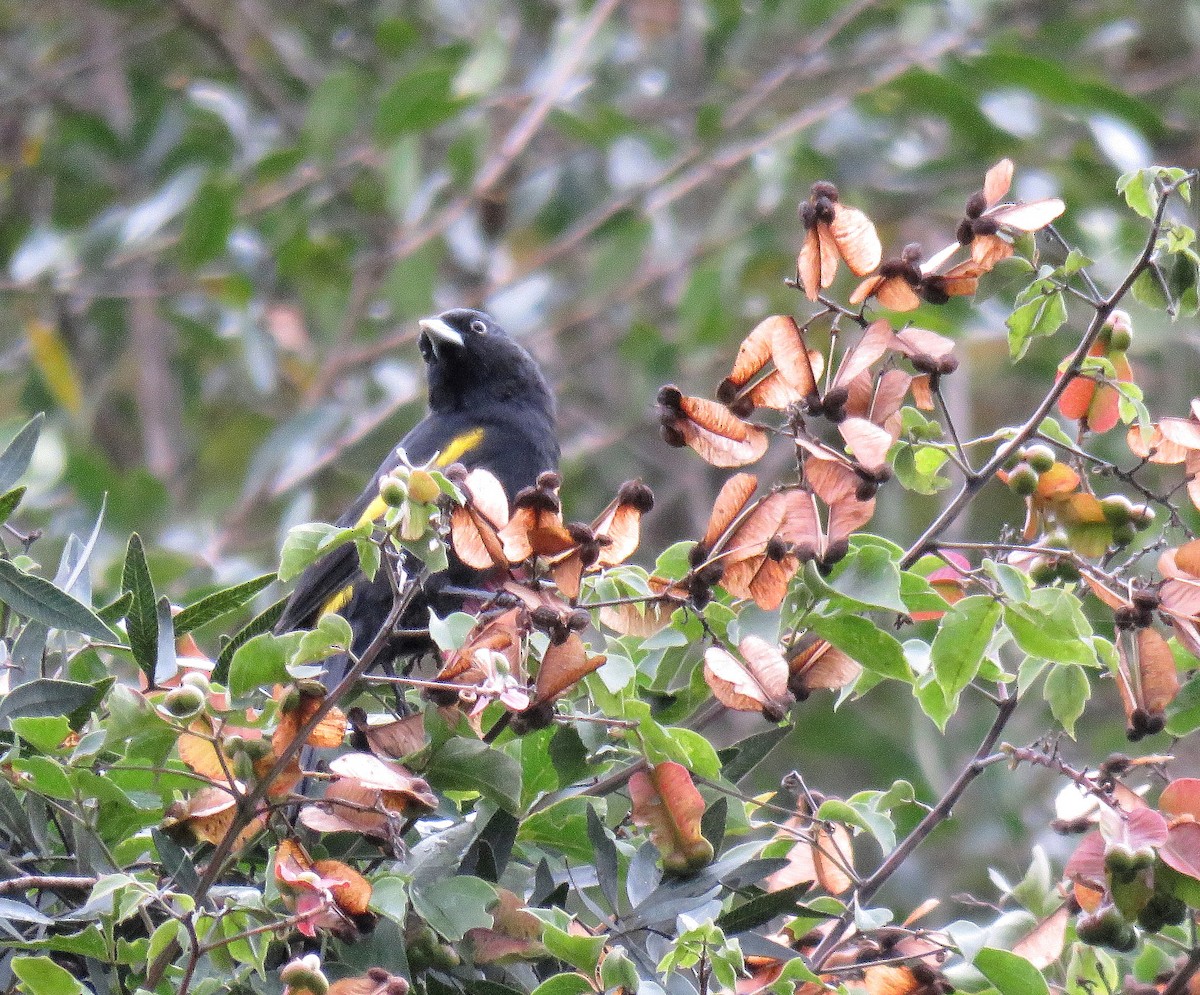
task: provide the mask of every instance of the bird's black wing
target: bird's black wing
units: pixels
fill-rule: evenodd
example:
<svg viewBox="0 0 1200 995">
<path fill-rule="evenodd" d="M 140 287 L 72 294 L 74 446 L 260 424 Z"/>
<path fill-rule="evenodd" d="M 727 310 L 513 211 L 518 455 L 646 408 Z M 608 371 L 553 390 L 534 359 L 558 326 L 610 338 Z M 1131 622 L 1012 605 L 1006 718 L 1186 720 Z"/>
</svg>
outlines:
<svg viewBox="0 0 1200 995">
<path fill-rule="evenodd" d="M 359 562 L 356 546 L 347 543 L 309 566 L 301 575 L 290 599 L 276 627 L 276 631 L 283 632 L 311 626 L 330 600 L 354 581 L 359 571 Z M 427 417 L 410 431 L 399 443 L 413 463 L 425 463 L 447 445 L 461 429 L 454 420 Z M 358 523 L 371 504 L 379 497 L 379 485 L 382 478 L 400 463 L 398 452 L 394 449 L 380 466 L 361 494 L 335 522 L 338 527 L 351 527 Z"/>
<path fill-rule="evenodd" d="M 523 410 L 520 405 L 505 406 L 481 413 L 455 412 L 426 417 L 401 440 L 398 448 L 403 448 L 412 464 L 426 463 L 438 453 L 455 455 L 456 460 L 472 468 L 481 466 L 495 473 L 510 494 L 533 481 L 539 472 L 557 465 L 558 445 L 551 425 Z M 360 571 L 356 547 L 347 543 L 304 570 L 275 630 L 281 632 L 311 626 L 330 600 L 354 582 Z M 342 528 L 356 525 L 379 495 L 379 481 L 400 463 L 394 450 L 377 470 L 370 483 L 335 524 Z M 452 443 L 482 428 L 482 437 L 466 450 L 456 454 Z"/>
</svg>

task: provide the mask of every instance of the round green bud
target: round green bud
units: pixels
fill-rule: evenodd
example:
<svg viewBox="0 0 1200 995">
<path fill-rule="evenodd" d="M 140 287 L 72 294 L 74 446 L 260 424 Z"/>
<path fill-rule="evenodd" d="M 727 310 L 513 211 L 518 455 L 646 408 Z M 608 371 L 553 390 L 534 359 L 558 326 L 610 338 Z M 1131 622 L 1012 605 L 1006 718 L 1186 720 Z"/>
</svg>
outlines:
<svg viewBox="0 0 1200 995">
<path fill-rule="evenodd" d="M 1019 462 L 1009 474 L 1008 485 L 1013 492 L 1022 497 L 1029 497 L 1035 493 L 1038 485 L 1039 475 L 1028 462 Z"/>
<path fill-rule="evenodd" d="M 407 490 L 403 482 L 391 474 L 381 479 L 379 491 L 380 496 L 389 507 L 398 507 L 404 503 L 407 498 Z"/>
<path fill-rule="evenodd" d="M 1146 504 L 1141 504 L 1133 506 L 1133 522 L 1134 528 L 1138 531 L 1144 531 L 1150 528 L 1153 524 L 1156 518 L 1156 514 L 1153 508 Z"/>
<path fill-rule="evenodd" d="M 1112 527 L 1112 541 L 1114 546 L 1122 548 L 1132 543 L 1136 535 L 1136 530 L 1132 522 L 1127 522 L 1121 525 Z"/>
<path fill-rule="evenodd" d="M 1134 505 L 1124 494 L 1112 494 L 1101 499 L 1101 509 L 1108 524 L 1116 528 L 1128 525 L 1134 517 Z"/>
<path fill-rule="evenodd" d="M 184 685 L 171 689 L 165 696 L 163 700 L 163 706 L 167 712 L 175 718 L 184 719 L 191 718 L 199 714 L 205 707 L 205 695 L 200 689 L 190 686 Z"/>
<path fill-rule="evenodd" d="M 1065 582 L 1070 583 L 1080 580 L 1081 574 L 1077 565 L 1074 560 L 1067 557 L 1059 557 L 1055 564 L 1055 570 L 1057 578 Z"/>
<path fill-rule="evenodd" d="M 1027 448 L 1024 458 L 1039 474 L 1044 473 L 1051 469 L 1057 461 L 1054 451 L 1046 445 L 1039 444 Z"/>
<path fill-rule="evenodd" d="M 1038 585 L 1048 585 L 1056 579 L 1058 575 L 1056 562 L 1042 556 L 1038 556 L 1029 563 L 1029 575 L 1032 582 Z"/>
<path fill-rule="evenodd" d="M 1132 346 L 1132 324 L 1128 314 L 1122 311 L 1115 311 L 1111 316 L 1108 323 L 1111 329 L 1109 338 L 1108 349 L 1112 352 L 1125 352 Z"/>
<path fill-rule="evenodd" d="M 209 678 L 207 674 L 197 671 L 189 671 L 182 676 L 180 680 L 181 686 L 187 686 L 194 687 L 198 689 L 207 696 L 211 690 L 211 686 Z"/>
</svg>

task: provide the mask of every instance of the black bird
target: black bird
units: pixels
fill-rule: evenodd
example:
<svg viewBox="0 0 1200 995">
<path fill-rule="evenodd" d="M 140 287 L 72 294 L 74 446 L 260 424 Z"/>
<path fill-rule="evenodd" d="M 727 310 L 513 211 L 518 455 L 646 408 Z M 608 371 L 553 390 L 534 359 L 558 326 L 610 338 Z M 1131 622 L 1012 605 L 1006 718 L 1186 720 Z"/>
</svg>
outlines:
<svg viewBox="0 0 1200 995">
<path fill-rule="evenodd" d="M 360 496 L 335 523 L 343 528 L 380 517 L 387 509 L 378 492 L 381 479 L 401 463 L 398 450 L 403 450 L 412 465 L 433 461 L 441 468 L 457 462 L 470 469 L 481 467 L 496 475 L 511 501 L 520 490 L 533 485 L 542 472 L 557 469 L 560 451 L 555 430 L 554 400 L 539 369 L 528 353 L 485 313 L 459 307 L 420 321 L 419 343 L 427 372 L 429 412 L 385 459 Z M 305 569 L 276 627 L 277 633 L 312 627 L 323 612 L 337 610 L 349 623 L 354 634 L 353 653 L 360 656 L 378 633 L 393 605 L 393 593 L 388 579 L 381 570 L 371 582 L 360 572 L 355 547 L 348 543 Z M 470 586 L 478 575 L 453 559 L 448 571 L 428 577 L 399 624 L 407 630 L 426 627 L 431 606 L 441 616 L 462 605 L 444 588 Z M 328 660 L 322 681 L 328 689 L 337 685 L 348 668 L 345 657 Z M 429 646 L 399 639 L 377 661 L 386 664 L 399 655 L 417 652 Z"/>
</svg>

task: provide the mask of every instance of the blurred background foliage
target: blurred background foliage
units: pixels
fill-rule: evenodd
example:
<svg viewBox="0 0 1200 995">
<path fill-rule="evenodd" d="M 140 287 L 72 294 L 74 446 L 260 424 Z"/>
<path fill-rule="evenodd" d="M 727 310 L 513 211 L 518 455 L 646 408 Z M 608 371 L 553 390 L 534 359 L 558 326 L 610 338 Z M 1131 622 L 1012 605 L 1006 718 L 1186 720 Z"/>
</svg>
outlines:
<svg viewBox="0 0 1200 995">
<path fill-rule="evenodd" d="M 890 256 L 914 239 L 933 251 L 950 238 L 964 200 L 999 157 L 1016 160 L 1018 197 L 1061 195 L 1069 206 L 1062 233 L 1115 278 L 1129 262 L 1145 230 L 1114 193 L 1120 173 L 1153 163 L 1200 166 L 1200 7 L 1111 0 L 1083 3 L 668 0 L 355 2 L 0 0 L 0 437 L 10 436 L 33 411 L 49 411 L 24 520 L 54 537 L 34 549 L 50 570 L 60 537 L 90 529 L 107 494 L 105 530 L 94 561 L 113 574 L 131 529 L 147 538 L 158 586 L 177 595 L 270 570 L 288 525 L 335 516 L 419 413 L 423 391 L 415 319 L 459 303 L 486 307 L 538 357 L 559 392 L 568 514 L 588 519 L 624 479 L 641 475 L 659 496 L 644 554 L 699 532 L 721 475 L 658 440 L 652 397 L 666 380 L 709 395 L 747 330 L 772 311 L 807 312 L 786 285 L 801 238 L 795 207 L 815 179 L 829 178 L 876 219 Z M 814 786 L 883 786 L 899 775 L 942 787 L 975 736 L 965 720 L 946 747 L 898 693 L 838 714 L 814 707 L 769 772 L 801 764 Z M 1003 324 L 1017 283 L 999 269 L 972 302 L 917 313 L 916 322 L 962 339 L 963 369 L 949 384 L 960 433 L 974 434 L 1021 418 L 1044 392 L 1069 343 L 1047 340 L 1009 372 Z M 1183 413 L 1199 370 L 1187 323 L 1135 314 L 1134 362 L 1153 414 Z M 987 807 L 1009 820 L 976 820 L 971 847 L 1004 863 L 1036 775 L 991 778 Z M 901 542 L 916 536 L 934 509 L 890 487 L 871 529 Z M 974 509 L 959 534 L 991 538 L 1021 511 L 1000 487 Z M 763 476 L 786 472 L 788 453 L 775 452 Z M 1046 798 L 1027 817 L 1037 827 L 1048 819 Z M 1019 877 L 1028 840 L 1006 868 Z"/>
</svg>

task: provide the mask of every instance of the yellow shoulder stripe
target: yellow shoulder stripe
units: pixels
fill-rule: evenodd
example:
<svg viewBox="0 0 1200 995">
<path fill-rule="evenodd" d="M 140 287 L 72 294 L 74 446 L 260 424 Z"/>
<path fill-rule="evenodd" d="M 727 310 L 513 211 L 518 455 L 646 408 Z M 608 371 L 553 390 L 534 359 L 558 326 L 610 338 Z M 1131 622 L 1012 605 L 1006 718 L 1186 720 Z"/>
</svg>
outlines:
<svg viewBox="0 0 1200 995">
<path fill-rule="evenodd" d="M 462 433 L 455 437 L 436 458 L 435 465 L 439 467 L 446 467 L 459 460 L 462 456 L 476 448 L 482 443 L 486 432 L 481 426 Z"/>
<path fill-rule="evenodd" d="M 434 461 L 439 468 L 448 466 L 480 445 L 485 435 L 485 429 L 478 427 L 456 435 Z M 381 496 L 375 496 L 366 507 L 360 517 L 357 524 L 361 525 L 381 518 L 389 507 Z M 352 597 L 353 585 L 348 585 L 329 598 L 322 607 L 322 613 L 337 612 L 346 606 Z"/>
<path fill-rule="evenodd" d="M 319 614 L 334 613 L 338 612 L 348 604 L 352 597 L 353 593 L 353 583 L 346 586 L 328 599 L 322 606 Z"/>
</svg>

